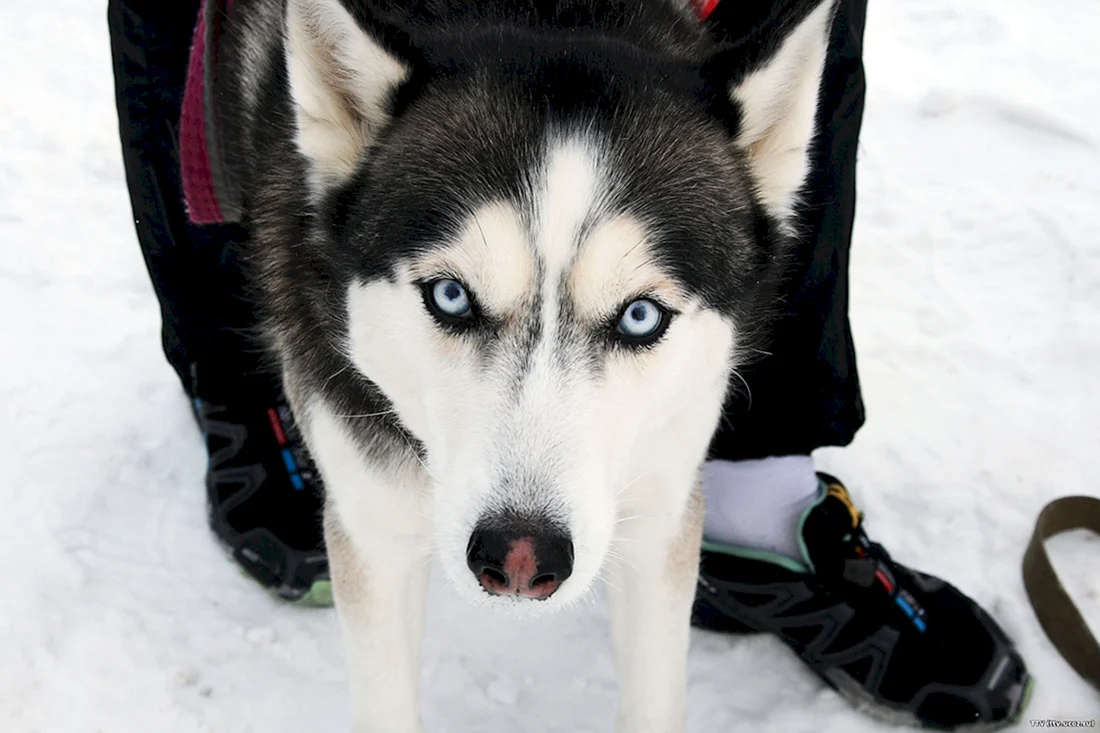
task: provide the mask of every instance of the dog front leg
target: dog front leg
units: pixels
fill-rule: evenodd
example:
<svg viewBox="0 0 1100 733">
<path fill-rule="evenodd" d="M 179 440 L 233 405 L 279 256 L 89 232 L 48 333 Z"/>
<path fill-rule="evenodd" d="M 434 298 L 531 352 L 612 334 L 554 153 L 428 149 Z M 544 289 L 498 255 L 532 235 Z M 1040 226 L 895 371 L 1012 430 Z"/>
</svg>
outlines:
<svg viewBox="0 0 1100 733">
<path fill-rule="evenodd" d="M 355 733 L 420 733 L 422 729 L 419 716 L 418 687 L 420 673 L 419 654 L 429 569 L 420 541 L 404 536 L 384 536 L 380 533 L 352 538 L 342 525 L 336 511 L 330 507 L 326 512 L 325 533 L 336 604 L 344 637 L 351 688 Z"/>
<path fill-rule="evenodd" d="M 703 505 L 701 494 L 696 490 L 691 495 L 681 517 L 670 519 L 642 517 L 629 520 L 621 526 L 614 560 L 609 563 L 608 580 L 613 640 L 620 695 L 617 722 L 617 733 L 676 733 L 684 730 L 686 713 L 686 668 L 690 626 L 690 613 L 695 591 L 702 529 Z"/>
</svg>

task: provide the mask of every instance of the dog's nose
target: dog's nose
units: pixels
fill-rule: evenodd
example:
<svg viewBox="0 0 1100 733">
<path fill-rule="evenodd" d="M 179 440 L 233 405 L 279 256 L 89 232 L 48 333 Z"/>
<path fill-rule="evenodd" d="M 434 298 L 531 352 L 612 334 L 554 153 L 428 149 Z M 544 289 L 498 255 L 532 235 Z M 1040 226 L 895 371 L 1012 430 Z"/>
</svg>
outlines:
<svg viewBox="0 0 1100 733">
<path fill-rule="evenodd" d="M 468 566 L 485 590 L 494 595 L 518 595 L 538 600 L 544 600 L 554 593 L 571 574 L 573 563 L 573 545 L 568 536 L 557 534 L 536 534 L 511 531 L 479 528 L 472 534 L 467 551 Z"/>
</svg>

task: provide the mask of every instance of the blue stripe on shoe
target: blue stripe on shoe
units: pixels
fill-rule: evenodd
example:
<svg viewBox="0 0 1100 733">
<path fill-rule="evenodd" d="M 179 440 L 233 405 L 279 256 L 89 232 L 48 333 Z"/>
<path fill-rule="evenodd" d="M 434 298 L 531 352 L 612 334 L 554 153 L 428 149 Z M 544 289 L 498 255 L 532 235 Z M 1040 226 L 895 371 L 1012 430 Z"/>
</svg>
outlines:
<svg viewBox="0 0 1100 733">
<path fill-rule="evenodd" d="M 292 452 L 288 449 L 282 449 L 281 454 L 285 465 L 289 473 L 293 474 L 297 472 L 297 465 Z"/>
<path fill-rule="evenodd" d="M 918 630 L 923 633 L 926 629 L 926 622 L 919 616 L 911 605 L 899 595 L 895 597 L 895 602 L 910 619 Z"/>
<path fill-rule="evenodd" d="M 284 447 L 280 452 L 289 476 L 290 481 L 293 487 L 297 491 L 302 491 L 305 487 L 304 481 L 298 472 L 298 466 L 292 451 Z"/>
</svg>

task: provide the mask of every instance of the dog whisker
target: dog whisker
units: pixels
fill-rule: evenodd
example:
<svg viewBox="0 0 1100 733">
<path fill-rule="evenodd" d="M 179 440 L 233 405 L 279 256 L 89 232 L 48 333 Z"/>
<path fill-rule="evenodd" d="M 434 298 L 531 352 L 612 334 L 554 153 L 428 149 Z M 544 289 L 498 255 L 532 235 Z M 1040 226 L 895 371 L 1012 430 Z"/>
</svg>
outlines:
<svg viewBox="0 0 1100 733">
<path fill-rule="evenodd" d="M 752 403 L 752 395 L 751 388 L 748 382 L 735 367 L 731 369 L 731 374 L 739 379 L 744 386 L 747 399 L 747 409 L 751 409 Z"/>
<path fill-rule="evenodd" d="M 612 546 L 608 551 L 608 558 L 623 565 L 637 572 L 637 568 L 626 556 L 619 552 Z"/>
<path fill-rule="evenodd" d="M 618 489 L 615 494 L 615 499 L 619 499 L 627 489 L 638 481 L 652 474 L 652 471 L 640 473 Z"/>
<path fill-rule="evenodd" d="M 351 366 L 350 361 L 344 365 L 338 370 L 325 379 L 325 386 L 327 387 L 331 381 L 346 371 Z"/>
<path fill-rule="evenodd" d="M 596 576 L 597 582 L 602 582 L 606 586 L 612 589 L 617 592 L 621 592 L 621 589 L 608 578 L 607 574 L 602 571 Z"/>
<path fill-rule="evenodd" d="M 408 447 L 412 455 L 428 477 L 437 483 L 440 483 L 437 477 L 432 472 L 424 461 L 420 456 L 417 450 L 403 433 L 398 433 L 403 441 Z"/>
<path fill-rule="evenodd" d="M 369 418 L 382 416 L 396 413 L 396 408 L 390 408 L 392 409 L 369 413 L 337 414 L 333 417 L 348 419 Z"/>
</svg>

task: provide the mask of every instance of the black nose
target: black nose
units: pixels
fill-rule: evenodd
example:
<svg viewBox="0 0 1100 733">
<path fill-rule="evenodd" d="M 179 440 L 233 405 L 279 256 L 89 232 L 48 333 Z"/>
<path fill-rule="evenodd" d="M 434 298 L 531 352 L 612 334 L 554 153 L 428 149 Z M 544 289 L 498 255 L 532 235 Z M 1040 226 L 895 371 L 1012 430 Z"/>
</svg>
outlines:
<svg viewBox="0 0 1100 733">
<path fill-rule="evenodd" d="M 567 535 L 555 532 L 532 532 L 525 528 L 494 528 L 480 527 L 472 533 L 467 550 L 468 566 L 486 591 L 495 595 L 517 595 L 540 600 L 551 596 L 571 574 L 573 565 L 573 544 Z"/>
</svg>

